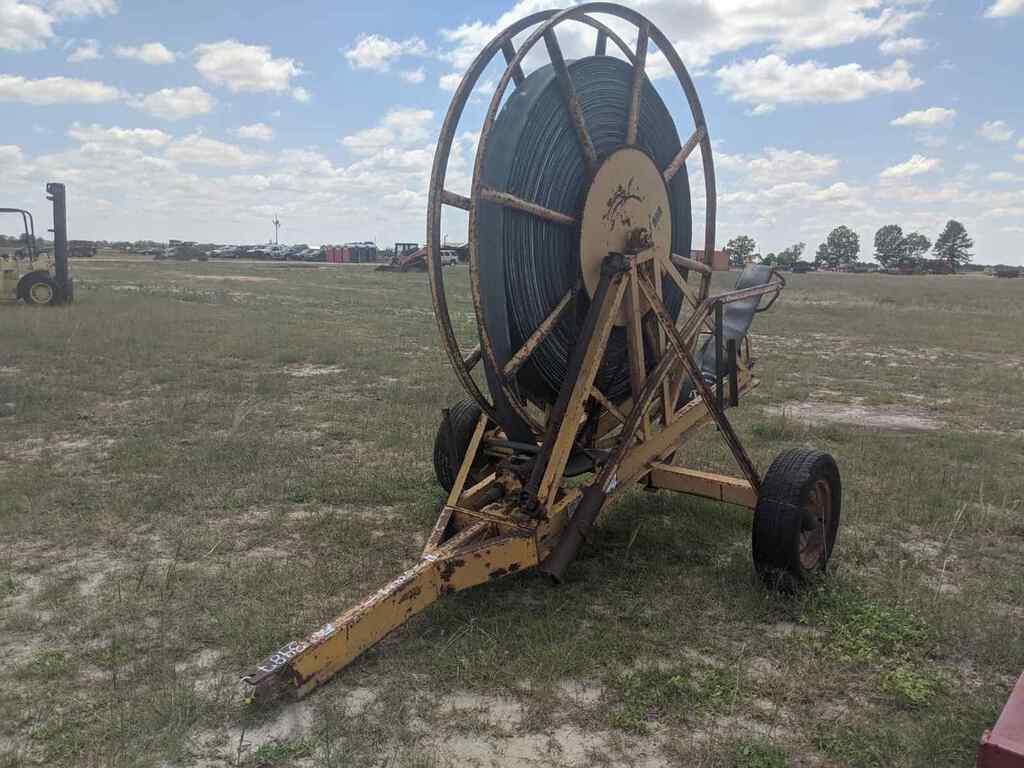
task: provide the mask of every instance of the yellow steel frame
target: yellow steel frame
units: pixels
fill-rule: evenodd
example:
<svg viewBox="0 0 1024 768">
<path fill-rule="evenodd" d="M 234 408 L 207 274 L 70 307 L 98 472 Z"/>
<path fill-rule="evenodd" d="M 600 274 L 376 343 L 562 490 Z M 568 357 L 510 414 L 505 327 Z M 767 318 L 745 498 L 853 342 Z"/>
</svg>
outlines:
<svg viewBox="0 0 1024 768">
<path fill-rule="evenodd" d="M 733 292 L 702 300 L 688 291 L 691 313 L 677 328 L 652 282 L 663 271 L 679 275 L 674 265 L 640 253 L 632 255 L 609 254 L 619 267 L 608 272 L 605 300 L 591 310 L 597 314 L 582 363 L 571 382 L 563 418 L 550 425 L 538 461 L 544 460 L 535 505 L 523 505 L 523 482 L 499 468 L 477 483 L 467 487 L 470 471 L 487 437 L 502 437 L 482 414 L 450 492 L 418 564 L 302 640 L 286 644 L 243 678 L 249 700 L 271 698 L 285 692 L 300 698 L 325 682 L 370 646 L 442 596 L 545 564 L 564 540 L 567 526 L 576 525 L 585 492 L 597 496 L 589 511 L 595 514 L 632 484 L 645 479 L 650 488 L 671 490 L 752 508 L 758 503 L 759 479 L 733 435 L 723 410 L 716 406 L 717 391 L 702 380 L 693 353 L 699 333 L 706 332 L 715 304 L 781 292 L 781 278 L 757 289 Z M 632 401 L 612 408 L 593 382 L 622 303 L 635 315 L 643 294 L 658 318 L 659 362 L 635 383 Z M 674 466 L 672 459 L 686 436 L 711 421 L 716 422 L 745 473 L 743 479 Z M 611 450 L 589 485 L 567 486 L 563 478 L 592 398 L 605 405 L 605 418 L 598 425 L 597 443 Z M 748 352 L 737 359 L 737 397 L 755 386 Z M 696 385 L 698 396 L 679 407 L 671 407 L 688 375 Z M 642 345 L 640 322 L 629 322 L 631 346 Z"/>
</svg>

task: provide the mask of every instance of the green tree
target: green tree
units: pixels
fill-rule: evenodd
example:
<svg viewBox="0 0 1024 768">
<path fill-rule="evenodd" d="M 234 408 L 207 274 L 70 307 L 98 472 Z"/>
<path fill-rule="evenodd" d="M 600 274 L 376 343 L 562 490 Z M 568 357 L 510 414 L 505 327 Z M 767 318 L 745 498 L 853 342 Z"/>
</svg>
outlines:
<svg viewBox="0 0 1024 768">
<path fill-rule="evenodd" d="M 935 243 L 933 250 L 937 257 L 945 260 L 949 263 L 951 270 L 955 273 L 958 265 L 969 263 L 973 255 L 969 250 L 974 246 L 974 242 L 968 235 L 964 226 L 956 220 L 950 220 Z"/>
<path fill-rule="evenodd" d="M 776 254 L 774 252 L 770 252 L 761 259 L 760 263 L 770 266 L 776 266 L 778 262 Z"/>
<path fill-rule="evenodd" d="M 819 246 L 816 256 L 816 261 L 819 265 L 825 262 L 830 268 L 835 268 L 842 264 L 850 264 L 857 261 L 860 248 L 859 235 L 844 224 L 833 230 L 828 236 L 825 242 Z"/>
<path fill-rule="evenodd" d="M 905 254 L 904 248 L 905 240 L 902 229 L 899 225 L 891 224 L 882 227 L 876 232 L 874 240 L 875 258 L 883 267 L 888 269 L 896 267 Z"/>
<path fill-rule="evenodd" d="M 903 243 L 903 258 L 910 260 L 916 263 L 922 260 L 932 246 L 931 241 L 925 236 L 919 233 L 915 232 L 905 236 Z"/>
<path fill-rule="evenodd" d="M 752 238 L 746 235 L 740 235 L 730 240 L 726 246 L 725 251 L 729 258 L 731 266 L 741 267 L 745 266 L 747 259 L 756 251 L 756 243 Z"/>
<path fill-rule="evenodd" d="M 799 260 L 806 247 L 806 243 L 800 242 L 788 247 L 777 254 L 777 264 L 782 267 L 790 267 Z"/>
</svg>

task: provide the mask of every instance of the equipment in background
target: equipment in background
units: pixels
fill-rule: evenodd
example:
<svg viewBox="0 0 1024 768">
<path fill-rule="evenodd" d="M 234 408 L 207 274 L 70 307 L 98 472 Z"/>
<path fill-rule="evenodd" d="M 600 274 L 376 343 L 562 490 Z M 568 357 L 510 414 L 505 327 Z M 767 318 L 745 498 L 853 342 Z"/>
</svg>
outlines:
<svg viewBox="0 0 1024 768">
<path fill-rule="evenodd" d="M 14 208 L 0 208 L 0 214 L 17 216 L 22 219 L 23 236 L 14 244 L 0 244 L 0 299 L 17 301 L 36 306 L 67 304 L 73 301 L 74 291 L 73 276 L 69 267 L 66 216 L 66 200 L 65 185 L 58 183 L 47 183 L 46 188 L 47 195 L 53 206 L 53 253 L 40 251 L 35 235 L 34 220 L 30 211 Z"/>
<path fill-rule="evenodd" d="M 748 330 L 756 314 L 770 309 L 786 283 L 772 268 L 753 264 L 742 271 L 733 290 L 709 296 L 715 245 L 716 200 L 711 138 L 693 82 L 668 38 L 645 17 L 631 8 L 600 2 L 529 15 L 498 34 L 479 54 L 455 92 L 437 144 L 429 193 L 426 249 L 435 313 L 445 349 L 468 398 L 444 410 L 434 444 L 433 467 L 447 499 L 417 564 L 308 636 L 281 647 L 242 678 L 252 699 L 308 694 L 413 615 L 450 593 L 533 568 L 559 582 L 570 576 L 574 559 L 599 515 L 630 487 L 678 492 L 752 509 L 752 553 L 755 570 L 769 587 L 793 591 L 825 572 L 840 520 L 841 482 L 832 456 L 803 446 L 782 452 L 762 476 L 745 451 L 726 411 L 757 385 Z M 474 349 L 464 352 L 449 312 L 442 261 L 442 205 L 469 212 L 469 276 L 477 329 Z M 446 176 L 464 109 L 487 67 L 500 55 L 506 64 L 481 127 L 470 197 L 445 189 Z M 694 123 L 681 140 L 673 118 L 645 73 L 650 42 L 677 77 Z M 738 477 L 683 465 L 699 429 L 713 423 L 740 470 Z M 703 161 L 703 258 L 690 258 L 692 220 L 687 159 L 699 147 Z M 597 30 L 595 55 L 569 62 L 562 55 L 558 32 L 577 23 Z M 526 76 L 521 65 L 539 43 L 551 62 Z M 637 31 L 637 45 L 627 45 L 617 32 L 629 24 Z M 620 48 L 621 57 L 607 55 L 609 42 Z M 600 19 L 616 17 L 614 30 Z"/>
<path fill-rule="evenodd" d="M 77 240 L 72 240 L 68 242 L 68 256 L 71 258 L 90 258 L 95 256 L 98 250 L 96 245 L 93 241 Z"/>
<path fill-rule="evenodd" d="M 421 247 L 416 243 L 395 243 L 394 253 L 389 263 L 378 266 L 376 271 L 409 272 L 413 271 L 422 272 L 427 271 L 427 247 Z"/>
</svg>

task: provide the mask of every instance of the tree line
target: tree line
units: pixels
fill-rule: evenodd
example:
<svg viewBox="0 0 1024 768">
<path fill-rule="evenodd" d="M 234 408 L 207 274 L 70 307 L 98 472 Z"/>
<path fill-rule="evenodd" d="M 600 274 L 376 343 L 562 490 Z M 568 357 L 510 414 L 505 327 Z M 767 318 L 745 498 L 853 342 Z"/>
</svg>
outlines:
<svg viewBox="0 0 1024 768">
<path fill-rule="evenodd" d="M 887 224 L 878 229 L 874 238 L 874 258 L 884 269 L 893 270 L 913 269 L 923 264 L 930 250 L 936 260 L 947 264 L 951 272 L 956 272 L 958 266 L 969 263 L 974 255 L 970 252 L 974 244 L 962 223 L 950 219 L 934 244 L 924 235 L 918 232 L 905 233 L 898 224 Z M 752 260 L 767 265 L 790 268 L 801 262 L 811 268 L 812 262 L 802 262 L 801 258 L 806 248 L 806 243 L 796 243 L 776 253 L 759 254 L 755 240 L 746 234 L 730 239 L 725 249 L 733 266 L 743 266 Z M 816 251 L 813 266 L 830 269 L 851 265 L 858 262 L 861 248 L 859 235 L 848 226 L 842 225 L 832 230 Z"/>
</svg>

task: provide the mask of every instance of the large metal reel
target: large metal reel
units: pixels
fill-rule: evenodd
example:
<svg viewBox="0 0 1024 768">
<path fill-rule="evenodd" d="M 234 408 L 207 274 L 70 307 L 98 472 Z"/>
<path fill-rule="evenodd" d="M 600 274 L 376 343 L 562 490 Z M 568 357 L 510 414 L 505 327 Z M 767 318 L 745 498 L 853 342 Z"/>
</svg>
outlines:
<svg viewBox="0 0 1024 768">
<path fill-rule="evenodd" d="M 574 229 L 577 237 L 584 212 L 581 205 L 575 216 L 539 205 L 535 201 L 485 185 L 489 145 L 510 80 L 519 88 L 525 83 L 521 62 L 534 45 L 543 39 L 551 61 L 551 80 L 556 81 L 578 140 L 586 168 L 584 187 L 597 186 L 620 148 L 637 147 L 644 91 L 654 91 L 644 74 L 649 42 L 653 41 L 675 72 L 689 104 L 694 123 L 694 131 L 669 159 L 662 158 L 657 171 L 668 186 L 683 168 L 687 157 L 699 145 L 702 154 L 706 204 L 704 259 L 710 265 L 715 239 L 715 184 L 711 146 L 703 112 L 693 84 L 681 60 L 664 34 L 638 12 L 610 3 L 589 3 L 560 12 L 548 11 L 528 16 L 503 31 L 481 51 L 457 89 L 438 140 L 430 187 L 427 240 L 430 278 L 436 316 L 445 348 L 462 385 L 488 415 L 516 439 L 531 440 L 545 431 L 535 404 L 543 407 L 534 389 L 525 392 L 515 376 L 532 350 L 530 337 L 511 359 L 507 341 L 499 352 L 495 329 L 488 324 L 485 291 L 496 288 L 482 279 L 480 223 L 488 206 L 505 208 Z M 599 156 L 586 122 L 570 69 L 595 58 L 591 57 L 566 64 L 554 29 L 571 20 L 597 29 L 596 56 L 604 56 L 609 38 L 619 47 L 628 62 L 620 66 L 629 69 L 624 140 L 620 146 Z M 471 279 L 480 346 L 464 357 L 453 331 L 445 294 L 440 259 L 441 206 L 450 205 L 470 212 L 469 243 Z M 450 152 L 466 104 L 483 71 L 500 51 L 507 64 L 496 88 L 480 133 L 474 170 L 472 194 L 469 198 L 444 190 Z M 612 15 L 635 26 L 638 32 L 635 49 L 591 14 Z M 539 326 L 535 335 L 556 323 L 574 296 L 568 294 Z M 470 372 L 482 359 L 492 399 L 485 397 Z M 688 290 L 691 299 L 702 300 L 706 296 L 707 280 L 702 280 L 697 290 Z M 530 29 L 530 34 L 518 51 L 513 47 L 513 37 Z M 685 282 L 685 273 L 673 269 L 675 282 Z"/>
</svg>

